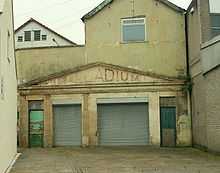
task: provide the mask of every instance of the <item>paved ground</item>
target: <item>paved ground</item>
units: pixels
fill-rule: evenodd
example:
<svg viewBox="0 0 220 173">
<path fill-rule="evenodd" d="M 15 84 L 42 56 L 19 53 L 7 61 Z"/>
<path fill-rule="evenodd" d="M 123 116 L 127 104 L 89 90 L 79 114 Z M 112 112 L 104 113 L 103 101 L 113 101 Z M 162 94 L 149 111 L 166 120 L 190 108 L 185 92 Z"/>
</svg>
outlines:
<svg viewBox="0 0 220 173">
<path fill-rule="evenodd" d="M 177 148 L 175 149 L 143 147 L 127 147 L 125 148 L 64 148 L 42 149 L 26 149 L 22 151 L 22 155 L 12 169 L 11 173 L 220 173 L 220 156 L 217 156 L 202 152 L 198 150 L 189 148 Z"/>
</svg>

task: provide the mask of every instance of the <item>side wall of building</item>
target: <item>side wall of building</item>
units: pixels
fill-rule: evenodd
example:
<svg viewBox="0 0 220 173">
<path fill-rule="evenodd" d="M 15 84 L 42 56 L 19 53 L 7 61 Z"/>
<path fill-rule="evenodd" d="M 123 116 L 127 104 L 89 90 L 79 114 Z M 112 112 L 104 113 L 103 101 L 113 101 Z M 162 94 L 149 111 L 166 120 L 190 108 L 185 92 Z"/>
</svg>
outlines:
<svg viewBox="0 0 220 173">
<path fill-rule="evenodd" d="M 85 21 L 86 27 L 86 42 L 87 62 L 89 63 L 99 61 L 138 69 L 144 71 L 150 71 L 159 74 L 176 77 L 179 76 L 184 76 L 186 73 L 186 60 L 185 37 L 185 28 L 184 15 L 167 6 L 162 3 L 152 0 L 144 1 L 146 0 L 141 0 L 135 1 L 133 5 L 131 1 L 123 0 L 116 0 L 107 6 L 101 11 L 91 18 Z M 123 43 L 122 38 L 122 32 L 121 19 L 134 17 L 143 16 L 146 20 L 146 33 L 147 37 L 146 42 L 136 43 L 138 42 L 128 43 Z"/>
<path fill-rule="evenodd" d="M 17 88 L 15 67 L 14 46 L 13 19 L 12 4 L 12 0 L 5 0 L 5 2 L 2 15 L 0 14 L 0 68 L 0 79 L 1 77 L 0 86 L 0 143 L 0 172 L 3 173 L 8 167 L 10 163 L 16 155 L 16 148 L 17 144 L 16 139 L 17 137 L 16 132 L 16 128 L 17 102 L 16 96 L 17 94 L 16 90 Z"/>
<path fill-rule="evenodd" d="M 201 56 L 202 59 L 203 73 L 204 78 L 206 87 L 205 96 L 206 94 L 206 98 L 207 120 L 207 139 L 208 149 L 212 151 L 216 151 L 220 152 L 220 112 L 220 107 L 219 102 L 220 104 L 220 94 L 219 96 L 220 90 L 220 58 L 220 36 L 218 36 L 202 45 Z"/>
<path fill-rule="evenodd" d="M 201 20 L 199 16 L 200 16 L 200 9 L 199 2 L 198 4 L 195 0 L 193 5 L 189 10 L 187 14 L 188 30 L 188 38 L 189 44 L 188 42 L 189 52 L 189 68 L 191 77 L 192 87 L 191 99 L 192 101 L 192 119 L 193 129 L 192 127 L 193 133 L 193 144 L 196 146 L 203 147 L 207 147 L 207 134 L 206 113 L 206 107 L 205 90 L 206 92 L 205 85 L 205 81 L 202 75 L 202 70 L 201 57 L 200 59 L 201 54 L 200 50 L 201 46 L 202 38 L 201 23 L 200 25 Z"/>
<path fill-rule="evenodd" d="M 203 43 L 211 39 L 211 26 L 210 15 L 210 11 L 209 0 L 199 0 L 198 3 L 199 13 L 200 17 L 201 33 L 202 39 L 202 43 Z"/>
<path fill-rule="evenodd" d="M 211 39 L 210 22 L 210 9 L 208 0 L 194 0 L 193 3 L 194 3 L 188 11 L 187 15 L 188 23 L 189 47 L 189 64 L 190 72 L 192 80 L 192 93 L 191 97 L 192 101 L 193 139 L 194 146 L 201 147 L 208 150 L 218 152 L 220 151 L 220 124 L 219 113 L 220 109 L 219 102 L 220 102 L 219 97 L 220 84 L 219 77 L 219 66 L 220 62 L 219 53 L 220 43 L 219 45 L 220 36 Z"/>
<path fill-rule="evenodd" d="M 220 92 L 220 68 L 218 67 L 219 68 L 215 69 L 206 75 L 207 91 L 207 111 L 207 122 L 208 142 L 208 150 L 220 152 L 220 107 L 219 102 L 220 104 L 220 98 L 219 94 Z"/>
</svg>

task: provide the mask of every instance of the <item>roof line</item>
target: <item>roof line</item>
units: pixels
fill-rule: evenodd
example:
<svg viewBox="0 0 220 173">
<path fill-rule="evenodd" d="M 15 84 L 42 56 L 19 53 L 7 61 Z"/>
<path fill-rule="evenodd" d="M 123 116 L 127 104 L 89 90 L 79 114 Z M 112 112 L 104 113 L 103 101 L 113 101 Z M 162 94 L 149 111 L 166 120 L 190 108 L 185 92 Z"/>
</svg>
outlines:
<svg viewBox="0 0 220 173">
<path fill-rule="evenodd" d="M 196 1 L 194 0 L 192 0 L 186 11 L 188 14 L 192 8 L 196 5 Z"/>
<path fill-rule="evenodd" d="M 65 45 L 61 46 L 50 46 L 38 47 L 34 47 L 20 48 L 16 48 L 15 51 L 29 50 L 38 49 L 52 49 L 57 48 L 55 49 L 64 48 L 81 48 L 86 46 L 84 45 Z"/>
<path fill-rule="evenodd" d="M 24 83 L 18 86 L 21 87 L 26 87 L 39 84 L 39 83 L 43 82 L 57 78 L 62 77 L 66 75 L 73 74 L 71 73 L 77 72 L 91 68 L 99 66 L 110 68 L 112 67 L 119 70 L 125 70 L 132 73 L 136 73 L 142 75 L 149 76 L 161 79 L 172 81 L 180 80 L 182 81 L 186 79 L 183 77 L 174 77 L 162 75 L 150 72 L 147 72 L 131 68 L 122 66 L 116 65 L 100 62 L 94 62 L 96 63 L 92 63 L 84 65 L 79 66 L 59 72 L 35 79 L 25 83 Z"/>
<path fill-rule="evenodd" d="M 43 24 L 33 18 L 31 18 L 15 30 L 15 33 L 22 29 L 24 27 L 31 22 L 34 22 L 38 24 L 51 32 L 65 40 L 70 43 L 74 45 L 78 45 L 76 43 L 63 36 L 50 28 Z"/>
<path fill-rule="evenodd" d="M 166 5 L 172 9 L 178 12 L 183 13 L 186 11 L 186 10 L 169 1 L 170 0 L 155 0 L 158 1 Z"/>
<path fill-rule="evenodd" d="M 86 19 L 90 19 L 88 18 L 92 17 L 103 9 L 108 5 L 114 1 L 115 0 L 104 0 L 104 1 L 90 11 L 81 18 L 82 22 L 83 21 Z"/>
<path fill-rule="evenodd" d="M 98 13 L 108 5 L 112 3 L 115 0 L 105 0 L 93 9 L 84 15 L 81 19 L 82 21 L 86 21 L 84 20 L 89 19 Z M 186 12 L 184 11 L 186 10 L 178 6 L 167 0 L 154 0 L 164 4 L 165 5 L 178 12 L 182 13 Z"/>
</svg>

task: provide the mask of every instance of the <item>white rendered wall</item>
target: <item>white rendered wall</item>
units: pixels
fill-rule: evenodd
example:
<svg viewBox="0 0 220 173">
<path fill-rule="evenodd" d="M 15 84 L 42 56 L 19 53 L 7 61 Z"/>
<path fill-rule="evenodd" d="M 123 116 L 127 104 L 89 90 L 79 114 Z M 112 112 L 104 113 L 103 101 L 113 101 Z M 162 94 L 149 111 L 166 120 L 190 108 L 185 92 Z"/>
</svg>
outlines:
<svg viewBox="0 0 220 173">
<path fill-rule="evenodd" d="M 14 158 L 17 152 L 17 127 L 16 129 L 17 123 L 17 90 L 16 73 L 15 68 L 14 45 L 14 32 L 13 28 L 12 9 L 12 0 L 5 0 L 3 12 L 0 16 L 0 63 L 0 90 L 4 92 L 0 92 L 0 173 L 4 173 Z"/>
<path fill-rule="evenodd" d="M 220 0 L 209 0 L 210 6 L 210 12 L 213 13 L 220 13 Z"/>
</svg>

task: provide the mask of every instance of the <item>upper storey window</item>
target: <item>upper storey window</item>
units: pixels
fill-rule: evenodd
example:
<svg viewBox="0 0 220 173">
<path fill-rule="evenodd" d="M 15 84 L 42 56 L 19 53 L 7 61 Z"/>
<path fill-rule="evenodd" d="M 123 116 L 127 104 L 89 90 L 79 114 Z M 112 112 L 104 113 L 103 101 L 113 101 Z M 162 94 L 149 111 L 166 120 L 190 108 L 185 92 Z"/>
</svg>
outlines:
<svg viewBox="0 0 220 173">
<path fill-rule="evenodd" d="M 42 35 L 42 40 L 47 40 L 47 35 Z"/>
<path fill-rule="evenodd" d="M 218 35 L 220 35 L 220 13 L 212 13 L 211 15 L 210 13 L 211 19 L 211 27 L 212 37 L 214 37 Z"/>
<path fill-rule="evenodd" d="M 24 41 L 31 41 L 31 31 L 24 31 Z"/>
<path fill-rule="evenodd" d="M 34 41 L 40 41 L 41 39 L 41 31 L 39 30 L 35 30 L 34 33 Z"/>
<path fill-rule="evenodd" d="M 142 42 L 146 41 L 146 19 L 144 18 L 126 18 L 128 19 L 123 19 L 121 20 L 122 30 L 122 42 L 126 43 L 129 42 Z"/>
<path fill-rule="evenodd" d="M 18 36 L 17 41 L 19 42 L 23 42 L 23 36 Z"/>
<path fill-rule="evenodd" d="M 47 35 L 43 34 L 45 35 L 40 35 L 42 34 L 41 31 L 42 30 L 35 30 L 31 31 L 24 31 L 24 41 L 43 41 L 47 40 Z M 17 38 L 17 42 L 22 42 L 23 40 L 23 36 L 18 36 Z"/>
</svg>

